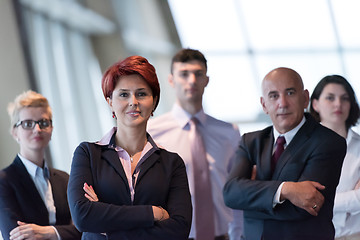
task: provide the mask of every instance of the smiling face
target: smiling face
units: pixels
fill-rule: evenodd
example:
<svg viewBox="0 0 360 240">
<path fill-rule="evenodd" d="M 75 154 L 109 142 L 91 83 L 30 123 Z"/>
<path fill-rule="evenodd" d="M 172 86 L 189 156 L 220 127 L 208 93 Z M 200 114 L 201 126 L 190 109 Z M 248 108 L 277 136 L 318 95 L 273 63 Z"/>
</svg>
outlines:
<svg viewBox="0 0 360 240">
<path fill-rule="evenodd" d="M 146 124 L 155 106 L 156 101 L 153 97 L 151 89 L 149 86 L 141 76 L 137 74 L 123 76 L 119 79 L 115 87 L 111 98 L 107 98 L 107 101 L 113 113 L 114 112 L 117 119 L 117 128 L 130 127 L 137 127 L 140 125 L 146 128 Z"/>
<path fill-rule="evenodd" d="M 301 78 L 295 71 L 285 68 L 279 68 L 270 72 L 264 79 L 262 85 L 263 96 L 260 98 L 264 113 L 269 114 L 269 115 L 277 131 L 281 133 L 285 133 L 296 127 L 301 121 L 304 115 L 304 110 L 307 106 L 309 102 L 309 94 L 307 90 L 304 90 Z"/>
<path fill-rule="evenodd" d="M 345 123 L 349 115 L 351 105 L 349 96 L 344 87 L 340 84 L 330 83 L 325 86 L 318 99 L 313 99 L 312 105 L 315 111 L 319 113 L 320 119 L 323 124 L 327 126 L 342 125 L 345 127 Z"/>
<path fill-rule="evenodd" d="M 51 126 L 41 129 L 37 123 L 34 128 L 26 130 L 20 125 L 12 129 L 12 134 L 15 140 L 19 143 L 20 147 L 20 154 L 26 158 L 30 159 L 34 154 L 34 152 L 38 152 L 42 153 L 48 145 L 52 135 L 53 127 Z M 19 113 L 19 121 L 28 120 L 33 120 L 38 121 L 42 119 L 51 119 L 51 115 L 45 107 L 26 107 L 21 109 Z"/>
</svg>

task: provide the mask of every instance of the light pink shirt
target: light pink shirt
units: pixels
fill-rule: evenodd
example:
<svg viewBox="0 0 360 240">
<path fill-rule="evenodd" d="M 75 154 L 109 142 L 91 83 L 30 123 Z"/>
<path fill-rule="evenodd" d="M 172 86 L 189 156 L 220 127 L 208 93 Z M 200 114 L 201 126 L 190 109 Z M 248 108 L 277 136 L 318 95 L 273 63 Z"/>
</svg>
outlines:
<svg viewBox="0 0 360 240">
<path fill-rule="evenodd" d="M 226 207 L 223 199 L 222 190 L 227 178 L 230 169 L 234 160 L 234 155 L 239 145 L 240 137 L 240 133 L 237 126 L 214 118 L 204 113 L 205 111 L 201 110 L 193 116 L 200 121 L 198 129 L 202 136 L 204 141 L 209 168 L 212 192 L 212 200 L 214 204 L 215 228 L 215 234 L 217 236 L 229 233 L 231 239 L 240 239 L 240 235 L 242 231 L 242 211 L 234 211 L 230 208 Z M 190 191 L 192 198 L 193 207 L 195 207 L 194 194 L 194 178 L 192 160 L 190 148 L 189 133 L 190 128 L 189 123 L 192 116 L 180 107 L 179 105 L 175 104 L 170 112 L 156 118 L 148 120 L 148 131 L 155 141 L 169 151 L 178 153 L 185 163 L 188 177 Z M 193 220 L 189 238 L 195 238 L 196 232 L 194 220 Z M 238 215 L 234 219 L 234 213 Z M 233 220 L 238 220 L 239 222 Z"/>
<path fill-rule="evenodd" d="M 128 181 L 131 197 L 132 202 L 134 200 L 135 190 L 136 181 L 138 176 L 141 169 L 140 167 L 143 162 L 155 151 L 158 149 L 158 148 L 155 143 L 149 135 L 147 135 L 147 140 L 148 140 L 142 152 L 133 174 L 132 175 L 131 169 L 131 165 L 130 156 L 124 149 L 119 146 L 116 146 L 115 143 L 111 143 L 112 136 L 113 136 L 117 129 L 118 128 L 114 127 L 100 140 L 95 144 L 102 145 L 109 145 L 109 147 L 114 149 L 117 153 L 120 161 L 122 165 Z"/>
</svg>

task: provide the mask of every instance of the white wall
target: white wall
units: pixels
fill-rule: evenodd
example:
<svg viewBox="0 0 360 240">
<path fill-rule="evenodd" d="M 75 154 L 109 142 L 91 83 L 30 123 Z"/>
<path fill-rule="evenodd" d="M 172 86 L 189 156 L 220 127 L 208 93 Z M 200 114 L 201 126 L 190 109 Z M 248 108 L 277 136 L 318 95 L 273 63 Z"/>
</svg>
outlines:
<svg viewBox="0 0 360 240">
<path fill-rule="evenodd" d="M 4 168 L 12 162 L 18 151 L 18 146 L 9 133 L 10 125 L 10 121 L 7 112 L 7 104 L 15 98 L 15 96 L 28 89 L 29 88 L 26 69 L 20 41 L 19 33 L 17 29 L 17 24 L 12 4 L 12 0 L 0 0 L 0 60 L 0 120 L 0 169 Z"/>
</svg>

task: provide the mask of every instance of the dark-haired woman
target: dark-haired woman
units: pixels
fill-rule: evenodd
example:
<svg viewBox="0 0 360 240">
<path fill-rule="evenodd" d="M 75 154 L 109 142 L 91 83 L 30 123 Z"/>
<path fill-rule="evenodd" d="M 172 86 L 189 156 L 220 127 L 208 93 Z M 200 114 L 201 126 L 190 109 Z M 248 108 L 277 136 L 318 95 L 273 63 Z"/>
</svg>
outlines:
<svg viewBox="0 0 360 240">
<path fill-rule="evenodd" d="M 359 225 L 360 221 L 360 136 L 350 128 L 358 123 L 359 115 L 359 106 L 354 92 L 351 86 L 344 77 L 337 75 L 331 75 L 325 77 L 317 84 L 311 97 L 310 111 L 313 116 L 325 126 L 336 132 L 347 140 L 347 153 L 343 163 L 341 175 L 339 183 L 337 187 L 334 206 L 334 212 L 333 221 L 335 228 L 335 237 L 339 240 L 360 240 L 360 229 Z"/>
</svg>

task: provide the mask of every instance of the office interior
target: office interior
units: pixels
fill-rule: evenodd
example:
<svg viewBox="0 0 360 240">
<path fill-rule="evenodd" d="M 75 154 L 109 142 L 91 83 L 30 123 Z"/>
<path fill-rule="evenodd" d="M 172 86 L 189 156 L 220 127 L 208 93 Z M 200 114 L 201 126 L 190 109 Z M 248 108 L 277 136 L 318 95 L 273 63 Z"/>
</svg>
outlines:
<svg viewBox="0 0 360 240">
<path fill-rule="evenodd" d="M 31 89 L 39 92 L 48 98 L 53 109 L 54 130 L 47 157 L 51 165 L 69 173 L 74 148 L 82 141 L 98 141 L 114 124 L 111 113 L 102 94 L 100 83 L 102 74 L 113 62 L 131 55 L 145 56 L 156 68 L 161 87 L 161 98 L 155 117 L 170 110 L 175 100 L 173 90 L 167 82 L 172 55 L 183 47 L 199 49 L 208 58 L 208 74 L 211 79 L 204 96 L 204 110 L 219 119 L 238 124 L 242 134 L 246 132 L 261 129 L 270 124 L 270 119 L 262 111 L 260 103 L 260 83 L 265 74 L 274 68 L 282 66 L 295 69 L 303 78 L 305 87 L 311 92 L 319 80 L 327 74 L 340 74 L 349 80 L 358 96 L 360 95 L 360 34 L 355 27 L 360 20 L 358 0 L 269 0 L 83 0 L 0 0 L 0 99 L 0 142 L 0 168 L 4 168 L 12 162 L 18 151 L 18 146 L 9 133 L 10 123 L 7 111 L 7 104 L 23 91 Z M 354 130 L 360 132 L 358 125 Z"/>
</svg>

